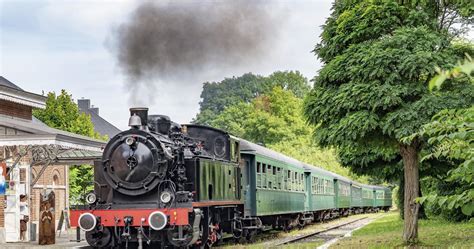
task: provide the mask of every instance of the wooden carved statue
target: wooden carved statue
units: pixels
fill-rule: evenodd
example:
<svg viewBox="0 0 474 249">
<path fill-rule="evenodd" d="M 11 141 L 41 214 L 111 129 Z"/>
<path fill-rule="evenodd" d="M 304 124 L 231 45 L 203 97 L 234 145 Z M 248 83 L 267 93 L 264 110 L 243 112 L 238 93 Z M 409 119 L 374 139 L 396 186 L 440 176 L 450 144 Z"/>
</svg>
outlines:
<svg viewBox="0 0 474 249">
<path fill-rule="evenodd" d="M 41 193 L 40 198 L 39 234 L 39 244 L 44 245 L 55 244 L 55 209 L 54 211 L 55 203 L 55 193 L 51 190 L 46 190 Z"/>
</svg>

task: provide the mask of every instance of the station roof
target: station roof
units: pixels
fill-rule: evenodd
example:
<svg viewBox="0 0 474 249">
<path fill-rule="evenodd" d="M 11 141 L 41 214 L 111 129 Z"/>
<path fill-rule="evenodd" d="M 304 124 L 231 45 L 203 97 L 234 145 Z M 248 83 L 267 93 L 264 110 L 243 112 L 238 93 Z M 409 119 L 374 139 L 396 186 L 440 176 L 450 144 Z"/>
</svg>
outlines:
<svg viewBox="0 0 474 249">
<path fill-rule="evenodd" d="M 0 99 L 20 104 L 36 108 L 44 108 L 45 106 L 46 97 L 41 95 L 25 91 L 13 83 L 6 79 L 2 76 L 0 76 Z"/>
<path fill-rule="evenodd" d="M 0 76 L 0 84 L 1 86 L 5 86 L 10 88 L 22 91 L 24 90 L 18 86 L 5 78 L 2 76 Z"/>
<path fill-rule="evenodd" d="M 27 145 L 57 145 L 82 150 L 101 152 L 105 146 L 105 142 L 69 132 L 64 131 L 49 127 L 38 120 L 33 118 L 33 120 L 27 120 L 0 115 L 0 124 L 5 127 L 19 131 L 17 134 L 7 135 L 0 135 L 0 146 Z"/>
</svg>

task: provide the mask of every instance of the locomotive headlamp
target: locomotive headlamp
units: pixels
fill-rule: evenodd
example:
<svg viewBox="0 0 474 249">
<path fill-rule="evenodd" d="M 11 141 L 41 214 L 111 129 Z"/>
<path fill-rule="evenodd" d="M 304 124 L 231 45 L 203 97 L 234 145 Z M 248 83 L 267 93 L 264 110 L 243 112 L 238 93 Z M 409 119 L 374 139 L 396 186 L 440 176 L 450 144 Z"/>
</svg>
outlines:
<svg viewBox="0 0 474 249">
<path fill-rule="evenodd" d="M 93 214 L 89 213 L 85 213 L 81 214 L 78 220 L 79 226 L 81 229 L 87 232 L 91 231 L 96 227 L 97 223 L 97 219 Z"/>
<path fill-rule="evenodd" d="M 163 212 L 159 211 L 155 211 L 150 214 L 148 218 L 148 223 L 150 227 L 154 230 L 161 230 L 167 225 L 168 219 L 166 215 Z"/>
<path fill-rule="evenodd" d="M 86 201 L 88 204 L 92 204 L 96 202 L 97 200 L 97 196 L 93 193 L 89 193 L 86 197 Z"/>
<path fill-rule="evenodd" d="M 160 196 L 160 198 L 161 202 L 166 204 L 170 202 L 172 198 L 172 194 L 171 193 L 167 191 L 163 191 Z"/>
</svg>

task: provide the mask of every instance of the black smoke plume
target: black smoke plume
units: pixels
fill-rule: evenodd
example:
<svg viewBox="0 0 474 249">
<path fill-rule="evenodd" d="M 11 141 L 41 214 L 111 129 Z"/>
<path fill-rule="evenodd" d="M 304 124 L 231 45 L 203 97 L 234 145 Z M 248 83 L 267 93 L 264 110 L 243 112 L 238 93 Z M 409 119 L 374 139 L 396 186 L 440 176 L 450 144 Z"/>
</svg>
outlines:
<svg viewBox="0 0 474 249">
<path fill-rule="evenodd" d="M 127 87 L 133 94 L 139 91 L 148 91 L 153 90 L 157 82 L 172 81 L 189 81 L 207 71 L 214 71 L 246 64 L 257 61 L 266 52 L 270 50 L 269 40 L 277 39 L 279 17 L 276 18 L 277 9 L 263 2 L 245 0 L 247 1 L 196 1 L 144 2 L 137 7 L 131 15 L 129 20 L 118 27 L 113 34 L 114 44 L 113 49 L 118 61 L 118 65 L 128 78 Z"/>
</svg>

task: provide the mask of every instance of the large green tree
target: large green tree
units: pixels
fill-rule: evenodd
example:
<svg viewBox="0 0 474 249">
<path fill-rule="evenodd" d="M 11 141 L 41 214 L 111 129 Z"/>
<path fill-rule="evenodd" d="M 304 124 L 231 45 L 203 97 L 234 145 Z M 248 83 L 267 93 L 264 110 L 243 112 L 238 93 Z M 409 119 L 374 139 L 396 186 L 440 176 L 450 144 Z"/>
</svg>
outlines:
<svg viewBox="0 0 474 249">
<path fill-rule="evenodd" d="M 101 140 L 108 140 L 107 136 L 103 136 L 94 131 L 94 127 L 89 115 L 80 112 L 77 105 L 73 100 L 71 95 L 66 92 L 66 90 L 61 90 L 61 93 L 57 96 L 55 92 L 48 93 L 46 103 L 46 109 L 33 109 L 33 115 L 46 124 L 51 127 Z M 93 177 L 93 171 L 91 165 L 78 165 L 70 167 L 70 197 L 73 204 L 85 203 L 85 195 L 93 190 L 93 184 L 91 184 Z"/>
<path fill-rule="evenodd" d="M 256 97 L 269 92 L 277 86 L 292 92 L 298 97 L 303 97 L 310 89 L 307 79 L 299 71 L 277 71 L 266 77 L 249 73 L 243 75 L 238 77 L 227 78 L 219 82 L 207 82 L 203 84 L 203 89 L 201 94 L 200 111 L 193 122 L 200 124 L 208 124 L 207 122 L 214 119 L 226 108 L 241 103 L 248 103 Z"/>
<path fill-rule="evenodd" d="M 37 109 L 33 110 L 33 115 L 44 123 L 51 127 L 81 135 L 82 135 L 98 139 L 107 139 L 94 131 L 93 123 L 88 115 L 79 111 L 77 104 L 73 101 L 72 96 L 63 89 L 59 95 L 54 92 L 48 93 L 46 103 L 46 109 Z"/>
<path fill-rule="evenodd" d="M 396 172 L 403 168 L 404 176 L 404 241 L 408 243 L 417 241 L 419 203 L 415 201 L 419 194 L 419 156 L 424 144 L 418 137 L 408 141 L 402 139 L 418 131 L 422 125 L 428 123 L 433 115 L 445 108 L 466 107 L 473 103 L 473 90 L 471 86 L 462 84 L 450 87 L 445 91 L 436 95 L 430 94 L 425 86 L 435 73 L 435 67 L 448 68 L 462 57 L 462 49 L 453 45 L 452 40 L 455 35 L 452 24 L 463 20 L 464 10 L 457 5 L 447 5 L 443 2 L 433 1 L 386 1 L 369 0 L 363 1 L 339 0 L 334 3 L 331 15 L 327 20 L 319 43 L 313 51 L 325 64 L 314 79 L 314 87 L 305 101 L 305 114 L 310 124 L 318 126 L 315 138 L 320 146 L 335 147 L 341 162 L 359 174 L 370 174 L 388 178 L 396 176 Z"/>
</svg>

